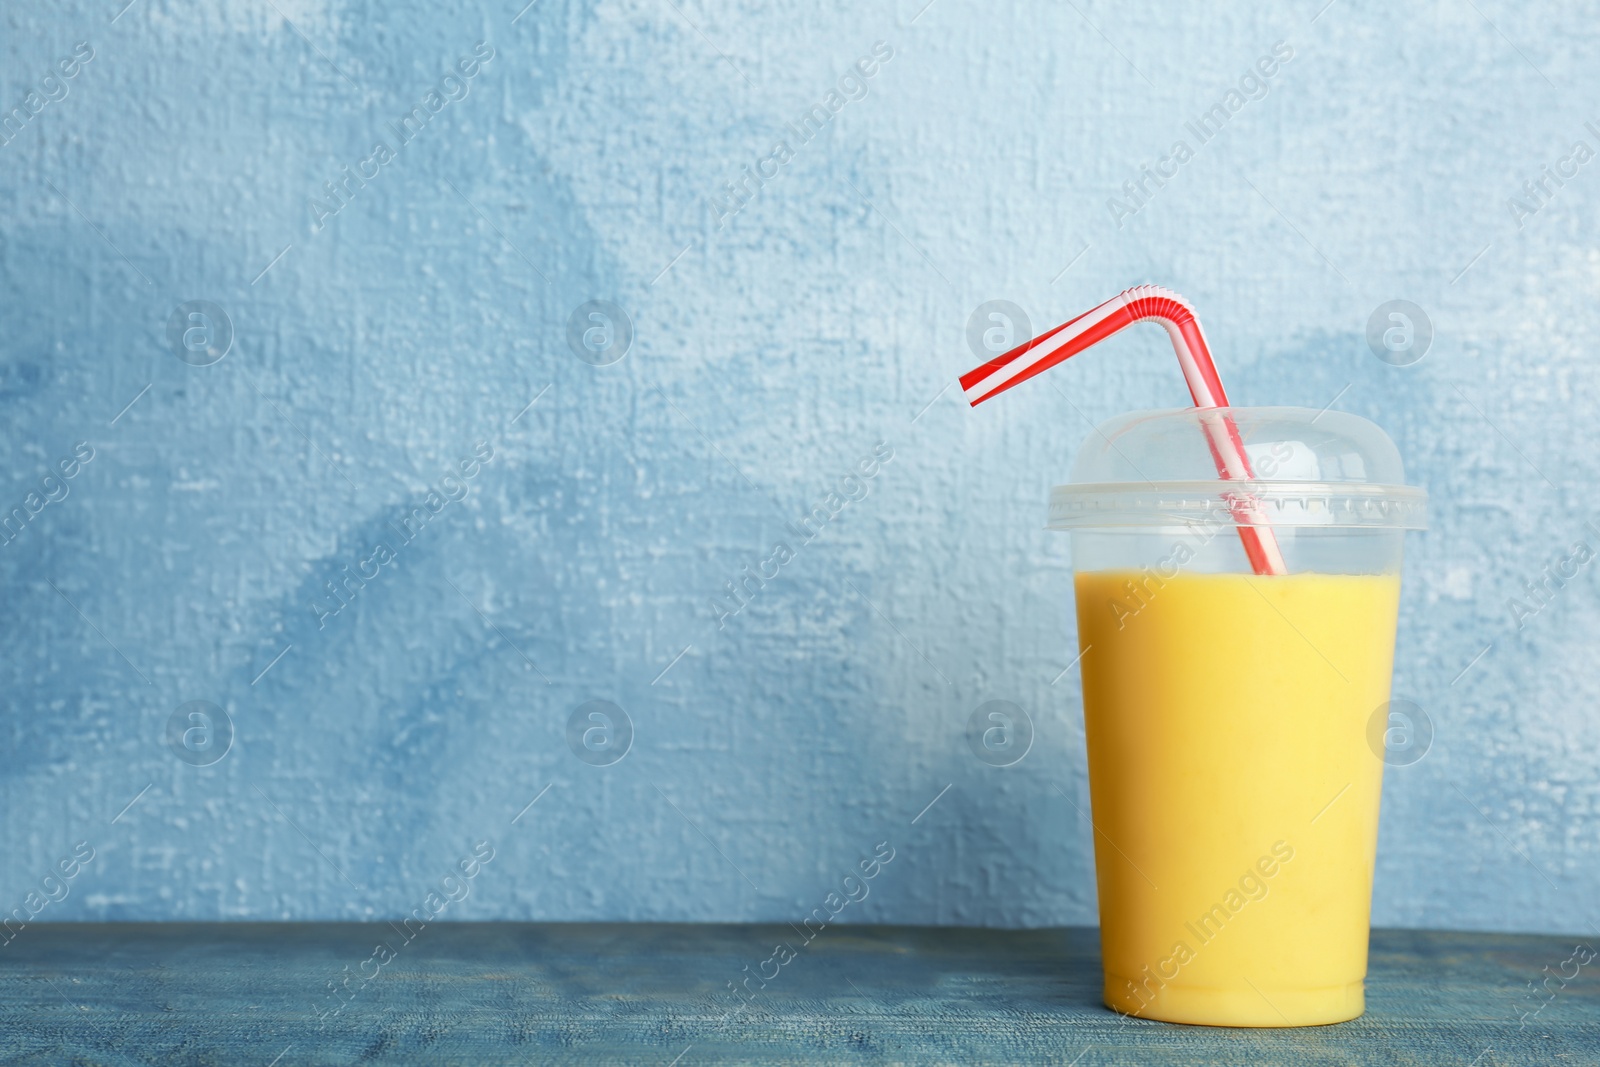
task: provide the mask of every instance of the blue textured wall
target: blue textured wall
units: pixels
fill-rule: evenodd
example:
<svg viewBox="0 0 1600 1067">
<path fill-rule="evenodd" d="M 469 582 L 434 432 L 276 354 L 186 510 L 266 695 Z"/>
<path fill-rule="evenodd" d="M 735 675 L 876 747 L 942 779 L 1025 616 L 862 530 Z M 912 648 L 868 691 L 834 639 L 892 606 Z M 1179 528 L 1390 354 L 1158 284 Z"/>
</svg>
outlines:
<svg viewBox="0 0 1600 1067">
<path fill-rule="evenodd" d="M 951 380 L 974 362 L 967 320 L 983 302 L 1004 298 L 1048 326 L 1138 281 L 1168 283 L 1199 304 L 1236 402 L 1339 406 L 1384 425 L 1433 499 L 1433 530 L 1411 541 L 1395 685 L 1434 725 L 1431 750 L 1388 775 L 1376 895 L 1380 924 L 1587 930 L 1599 878 L 1594 567 L 1519 621 L 1507 606 L 1598 517 L 1596 164 L 1574 159 L 1575 141 L 1598 149 L 1595 5 L 1535 13 L 1510 3 L 1267 5 L 1212 14 L 1187 6 L 932 3 L 720 6 L 683 1 L 391 4 L 307 0 L 102 0 L 5 10 L 0 107 L 17 109 L 0 150 L 2 505 L 24 509 L 0 555 L 3 717 L 0 911 L 23 905 L 80 840 L 94 851 L 38 919 L 361 917 L 410 911 L 483 839 L 496 851 L 451 917 L 781 919 L 813 908 L 879 840 L 898 850 L 856 917 L 905 922 L 1023 924 L 1093 921 L 1082 731 L 1066 543 L 1042 530 L 1044 498 L 1095 421 L 1185 400 L 1161 332 L 1125 335 L 1042 384 L 972 413 Z M 1014 767 L 980 763 L 964 736 L 972 709 L 994 698 L 1024 707 L 1037 736 Z M 1373 310 L 1396 298 L 1422 306 L 1435 334 L 1420 363 L 1380 362 L 1366 338 Z M 568 744 L 568 716 L 590 700 L 614 701 L 632 721 L 631 751 L 610 766 L 598 732 Z M 601 358 L 569 342 L 569 317 L 591 299 L 624 309 Z M 718 627 L 724 584 L 764 566 L 779 573 Z M 838 513 L 804 546 L 784 528 L 833 493 Z M 218 362 L 222 320 L 177 310 L 202 299 L 223 308 L 234 336 Z M 1204 143 L 1187 125 L 1220 101 L 1228 122 Z M 838 108 L 809 140 L 790 123 L 830 102 Z M 1131 196 L 1145 163 L 1172 176 Z M 1530 193 L 1544 166 L 1576 175 Z"/>
</svg>

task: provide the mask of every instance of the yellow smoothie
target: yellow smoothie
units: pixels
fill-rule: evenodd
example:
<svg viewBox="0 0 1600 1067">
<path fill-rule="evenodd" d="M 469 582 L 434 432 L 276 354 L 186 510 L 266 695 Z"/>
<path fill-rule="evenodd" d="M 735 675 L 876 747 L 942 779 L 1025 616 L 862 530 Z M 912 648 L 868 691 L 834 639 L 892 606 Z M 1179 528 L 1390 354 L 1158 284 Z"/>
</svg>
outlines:
<svg viewBox="0 0 1600 1067">
<path fill-rule="evenodd" d="M 1102 571 L 1075 576 L 1107 1006 L 1124 1013 L 1176 1022 L 1242 1026 L 1314 1025 L 1354 1019 L 1363 1012 L 1371 894 L 1383 762 L 1366 740 L 1369 719 L 1389 698 L 1399 587 L 1399 575 L 1180 574 L 1164 580 L 1148 571 Z"/>
</svg>

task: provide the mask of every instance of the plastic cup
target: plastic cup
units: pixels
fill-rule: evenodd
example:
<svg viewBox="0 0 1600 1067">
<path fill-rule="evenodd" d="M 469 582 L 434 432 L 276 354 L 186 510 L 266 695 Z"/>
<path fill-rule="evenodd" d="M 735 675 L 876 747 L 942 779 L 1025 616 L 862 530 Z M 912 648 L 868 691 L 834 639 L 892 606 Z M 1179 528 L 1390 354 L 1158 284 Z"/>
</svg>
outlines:
<svg viewBox="0 0 1600 1067">
<path fill-rule="evenodd" d="M 1426 493 L 1405 485 L 1399 454 L 1382 429 L 1351 414 L 1290 408 L 1230 408 L 1256 478 L 1219 482 L 1199 409 L 1136 413 L 1105 422 L 1080 450 L 1070 481 L 1051 493 L 1050 526 L 1071 532 L 1107 1006 L 1143 1018 L 1212 1025 L 1297 1026 L 1347 1021 L 1362 1014 L 1383 757 L 1369 742 L 1369 724 L 1389 701 L 1404 530 L 1423 528 Z M 1236 532 L 1239 493 L 1252 497 L 1255 515 L 1274 530 L 1288 573 L 1255 575 Z"/>
</svg>

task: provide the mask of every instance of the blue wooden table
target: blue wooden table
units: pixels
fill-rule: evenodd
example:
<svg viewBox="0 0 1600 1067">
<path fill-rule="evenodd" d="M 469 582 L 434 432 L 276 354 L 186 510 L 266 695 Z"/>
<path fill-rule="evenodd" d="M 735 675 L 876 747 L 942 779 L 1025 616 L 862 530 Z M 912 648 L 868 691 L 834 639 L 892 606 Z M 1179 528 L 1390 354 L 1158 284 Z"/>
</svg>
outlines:
<svg viewBox="0 0 1600 1067">
<path fill-rule="evenodd" d="M 1128 1020 L 1100 1007 L 1097 941 L 1093 929 L 1018 930 L 833 926 L 806 945 L 791 926 L 434 924 L 417 931 L 383 924 L 31 925 L 0 949 L 0 1062 L 113 1064 L 584 1063 L 1017 1063 L 1166 1065 L 1531 1064 L 1600 1064 L 1600 962 L 1581 938 L 1396 931 L 1374 933 L 1367 1015 L 1349 1024 L 1295 1030 L 1231 1030 Z"/>
</svg>

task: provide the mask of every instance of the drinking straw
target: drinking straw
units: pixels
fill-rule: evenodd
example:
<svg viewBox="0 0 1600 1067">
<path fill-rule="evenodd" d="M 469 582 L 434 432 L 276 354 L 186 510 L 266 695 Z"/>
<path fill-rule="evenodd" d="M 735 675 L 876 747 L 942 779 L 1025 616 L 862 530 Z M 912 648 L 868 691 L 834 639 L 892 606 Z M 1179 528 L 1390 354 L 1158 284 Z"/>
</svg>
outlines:
<svg viewBox="0 0 1600 1067">
<path fill-rule="evenodd" d="M 1198 319 L 1187 299 L 1163 287 L 1148 285 L 1131 288 L 1083 314 L 1032 339 L 964 374 L 960 381 L 972 407 L 1056 365 L 1133 324 L 1149 320 L 1159 322 L 1170 336 L 1195 406 L 1201 410 L 1200 422 L 1220 478 L 1232 481 L 1253 479 L 1254 475 L 1235 421 L 1225 410 L 1229 403 Z M 1288 573 L 1277 542 L 1259 505 L 1248 493 L 1223 493 L 1237 526 L 1239 537 L 1255 574 L 1280 575 Z M 1021 358 L 1046 346 L 1045 354 Z"/>
</svg>

